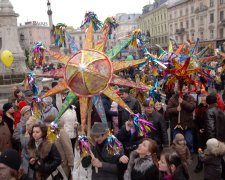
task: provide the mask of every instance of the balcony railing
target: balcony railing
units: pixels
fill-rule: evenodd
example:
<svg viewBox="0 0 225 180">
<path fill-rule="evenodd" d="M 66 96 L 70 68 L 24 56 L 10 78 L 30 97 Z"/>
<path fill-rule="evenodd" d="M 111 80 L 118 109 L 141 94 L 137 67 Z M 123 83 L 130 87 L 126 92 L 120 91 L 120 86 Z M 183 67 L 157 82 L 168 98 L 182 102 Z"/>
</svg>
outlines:
<svg viewBox="0 0 225 180">
<path fill-rule="evenodd" d="M 184 34 L 185 32 L 185 28 L 179 28 L 181 29 L 176 29 L 176 33 L 179 34 Z"/>
<path fill-rule="evenodd" d="M 207 6 L 203 6 L 199 8 L 196 8 L 195 13 L 197 13 L 208 10 L 208 7 Z"/>
</svg>

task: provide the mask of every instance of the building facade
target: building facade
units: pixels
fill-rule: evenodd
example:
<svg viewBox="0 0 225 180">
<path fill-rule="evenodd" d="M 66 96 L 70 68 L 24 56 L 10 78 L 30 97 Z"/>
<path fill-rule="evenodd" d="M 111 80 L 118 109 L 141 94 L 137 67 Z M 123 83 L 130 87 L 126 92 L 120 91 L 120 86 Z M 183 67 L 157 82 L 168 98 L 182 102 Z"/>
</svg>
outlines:
<svg viewBox="0 0 225 180">
<path fill-rule="evenodd" d="M 43 22 L 32 21 L 28 22 L 24 22 L 26 23 L 24 25 L 20 24 L 20 25 L 18 28 L 18 33 L 20 41 L 20 43 L 23 49 L 31 50 L 33 47 L 33 45 L 39 42 L 40 42 L 46 46 L 47 47 L 49 47 L 51 42 L 50 37 L 50 29 L 47 22 Z"/>
<path fill-rule="evenodd" d="M 160 45 L 163 49 L 167 49 L 169 40 L 168 37 L 168 20 L 167 15 L 168 17 L 167 8 L 167 1 L 165 0 L 157 0 L 152 4 L 150 4 L 143 7 L 143 12 L 139 19 L 138 20 L 138 26 L 146 35 L 148 39 L 149 37 L 150 43 L 150 47 L 149 47 L 151 52 L 157 51 L 157 47 L 155 46 L 156 44 Z"/>
</svg>

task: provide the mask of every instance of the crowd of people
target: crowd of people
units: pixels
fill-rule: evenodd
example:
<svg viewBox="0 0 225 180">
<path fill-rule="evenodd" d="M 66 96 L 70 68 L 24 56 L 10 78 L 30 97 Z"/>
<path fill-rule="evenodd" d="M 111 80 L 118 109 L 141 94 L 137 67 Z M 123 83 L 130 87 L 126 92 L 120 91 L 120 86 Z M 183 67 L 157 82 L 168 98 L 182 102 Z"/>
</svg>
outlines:
<svg viewBox="0 0 225 180">
<path fill-rule="evenodd" d="M 118 93 L 121 98 L 135 114 L 139 113 L 141 118 L 151 123 L 154 128 L 145 135 L 141 134 L 135 129 L 133 121 L 134 116 L 104 95 L 101 97 L 109 126 L 115 136 L 121 144 L 119 152 L 115 153 L 111 153 L 106 147 L 108 132 L 101 120 L 94 105 L 91 114 L 91 123 L 90 140 L 91 152 L 84 156 L 81 152 L 79 145 L 78 138 L 83 132 L 81 126 L 79 99 L 63 114 L 59 120 L 56 138 L 51 137 L 52 135 L 50 125 L 55 119 L 67 94 L 67 92 L 42 99 L 43 108 L 41 116 L 38 118 L 32 115 L 31 104 L 34 94 L 29 90 L 24 92 L 17 87 L 13 87 L 12 94 L 8 99 L 8 103 L 4 103 L 0 116 L 0 180 L 16 179 L 33 179 L 42 180 L 47 179 L 102 180 L 108 179 L 109 180 L 145 180 L 149 179 L 156 180 L 185 180 L 192 179 L 188 168 L 193 162 L 194 154 L 197 153 L 198 164 L 195 168 L 195 173 L 199 173 L 204 169 L 204 180 L 216 180 L 225 179 L 225 163 L 223 157 L 225 153 L 225 113 L 224 115 L 225 89 L 222 97 L 218 92 L 213 90 L 209 93 L 204 92 L 200 89 L 196 92 L 191 91 L 191 87 L 184 84 L 182 91 L 175 87 L 165 92 L 167 95 L 164 103 L 146 100 L 142 103 L 130 95 L 128 88 L 123 88 L 113 87 Z M 39 97 L 56 85 L 54 81 L 51 88 L 45 85 L 39 95 Z M 82 135 L 87 135 L 87 128 L 85 127 L 85 134 Z M 184 97 L 178 95 L 182 93 Z"/>
</svg>

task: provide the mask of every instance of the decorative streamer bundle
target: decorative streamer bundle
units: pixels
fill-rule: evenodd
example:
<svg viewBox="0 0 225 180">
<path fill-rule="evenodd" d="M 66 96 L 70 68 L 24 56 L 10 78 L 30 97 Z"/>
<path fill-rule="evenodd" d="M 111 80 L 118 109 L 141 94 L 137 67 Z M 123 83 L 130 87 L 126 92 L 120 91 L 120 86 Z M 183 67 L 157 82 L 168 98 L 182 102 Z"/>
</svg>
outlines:
<svg viewBox="0 0 225 180">
<path fill-rule="evenodd" d="M 133 48 L 143 47 L 143 43 L 144 44 L 142 39 L 141 36 L 145 35 L 143 34 L 142 34 L 140 29 L 136 29 L 136 30 L 132 32 L 131 36 L 132 38 L 131 42 L 131 46 L 135 47 Z"/>
<path fill-rule="evenodd" d="M 44 49 L 44 45 L 43 47 L 42 43 L 39 42 L 33 46 L 33 50 L 35 62 L 39 65 L 41 66 L 41 65 L 45 63 Z"/>
<path fill-rule="evenodd" d="M 31 111 L 33 115 L 34 116 L 38 118 L 38 116 L 39 118 L 42 112 L 42 108 L 41 101 L 40 97 L 35 97 L 32 99 L 31 106 Z"/>
<path fill-rule="evenodd" d="M 147 121 L 140 118 L 140 114 L 138 113 L 139 114 L 134 114 L 133 121 L 134 126 L 136 131 L 138 134 L 138 136 L 143 136 L 147 137 L 148 132 L 151 132 L 151 128 L 155 130 L 156 130 L 153 126 L 153 124 L 152 123 Z"/>
<path fill-rule="evenodd" d="M 34 94 L 38 94 L 38 88 L 36 84 L 35 83 L 34 74 L 30 72 L 31 73 L 27 73 L 25 76 L 24 85 L 24 89 L 27 90 L 31 90 Z"/>
<path fill-rule="evenodd" d="M 85 14 L 85 20 L 80 27 L 81 28 L 83 29 L 84 27 L 85 29 L 90 25 L 91 21 L 93 25 L 95 31 L 101 28 L 102 24 L 102 22 L 98 20 L 97 15 L 93 12 L 89 12 Z"/>
<path fill-rule="evenodd" d="M 55 45 L 60 47 L 64 46 L 65 48 L 66 44 L 66 39 L 65 30 L 67 26 L 63 23 L 58 23 L 54 28 L 54 29 Z"/>
<path fill-rule="evenodd" d="M 122 146 L 122 145 L 114 135 L 111 135 L 107 137 L 106 140 L 106 148 L 105 146 L 106 150 L 110 153 L 109 154 L 119 155 L 120 154 L 120 150 Z"/>
<path fill-rule="evenodd" d="M 155 84 L 155 86 L 153 90 L 152 88 L 149 92 L 149 101 L 150 101 L 152 97 L 153 99 L 153 101 L 156 102 L 156 101 L 161 102 L 161 94 L 157 92 L 156 93 L 156 89 L 158 85 L 158 79 Z"/>
<path fill-rule="evenodd" d="M 83 135 L 82 135 L 78 137 L 79 148 L 81 153 L 81 156 L 84 157 L 88 155 L 90 155 L 91 152 L 90 149 L 88 142 L 89 141 L 87 137 Z"/>
<path fill-rule="evenodd" d="M 79 49 L 75 42 L 72 38 L 68 31 L 65 29 L 66 34 L 68 41 L 70 47 L 72 51 L 72 54 L 76 54 L 79 50 Z"/>
<path fill-rule="evenodd" d="M 108 17 L 104 22 L 104 24 L 102 28 L 102 31 L 105 31 L 107 27 L 108 29 L 109 27 L 109 39 L 111 39 L 112 30 L 117 28 L 119 26 L 119 22 L 117 21 L 115 17 Z"/>
</svg>

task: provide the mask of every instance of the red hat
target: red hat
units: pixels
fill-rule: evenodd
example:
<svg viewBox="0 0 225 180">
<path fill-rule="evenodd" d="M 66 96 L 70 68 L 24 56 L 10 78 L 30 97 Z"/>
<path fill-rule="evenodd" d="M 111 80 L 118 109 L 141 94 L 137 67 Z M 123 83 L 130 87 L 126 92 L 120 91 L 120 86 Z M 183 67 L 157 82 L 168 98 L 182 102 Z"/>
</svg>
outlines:
<svg viewBox="0 0 225 180">
<path fill-rule="evenodd" d="M 3 112 L 4 111 L 0 110 L 0 116 L 4 117 L 3 116 Z"/>
<path fill-rule="evenodd" d="M 27 106 L 27 103 L 24 101 L 20 101 L 19 105 L 19 109 L 20 111 L 23 107 Z"/>
</svg>

